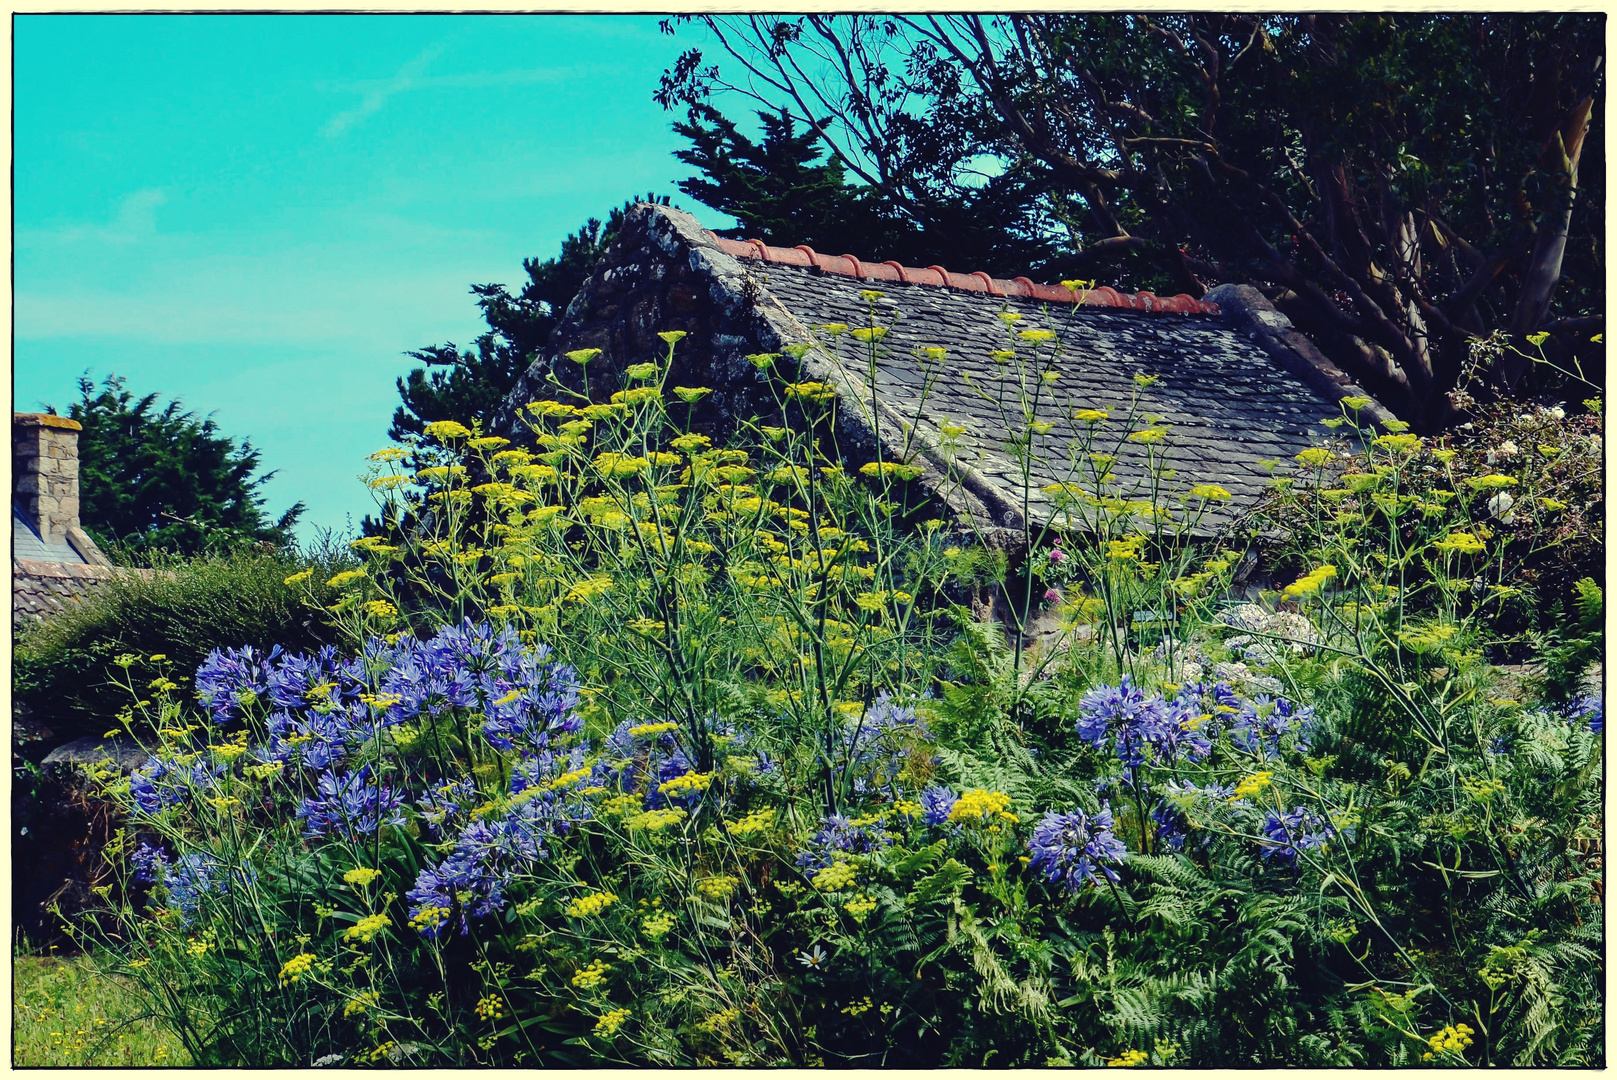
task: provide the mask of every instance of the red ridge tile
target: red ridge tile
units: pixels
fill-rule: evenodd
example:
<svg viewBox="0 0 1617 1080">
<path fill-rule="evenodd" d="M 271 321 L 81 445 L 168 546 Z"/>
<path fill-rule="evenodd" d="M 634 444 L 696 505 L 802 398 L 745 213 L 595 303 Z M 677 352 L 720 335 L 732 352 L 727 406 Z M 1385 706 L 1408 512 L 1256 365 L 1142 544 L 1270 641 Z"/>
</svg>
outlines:
<svg viewBox="0 0 1617 1080">
<path fill-rule="evenodd" d="M 1039 284 L 1023 276 L 1003 281 L 980 271 L 969 273 L 950 272 L 939 264 L 924 268 L 906 267 L 895 261 L 865 262 L 852 255 L 828 256 L 816 253 L 807 245 L 785 248 L 770 246 L 757 239 L 742 241 L 713 236 L 720 248 L 735 257 L 817 269 L 823 272 L 865 280 L 916 283 L 999 296 L 1018 296 L 1056 303 L 1069 303 L 1147 311 L 1163 311 L 1187 314 L 1218 314 L 1218 306 L 1182 293 L 1166 298 L 1144 291 L 1129 295 L 1104 286 L 1077 294 L 1061 285 Z"/>
</svg>

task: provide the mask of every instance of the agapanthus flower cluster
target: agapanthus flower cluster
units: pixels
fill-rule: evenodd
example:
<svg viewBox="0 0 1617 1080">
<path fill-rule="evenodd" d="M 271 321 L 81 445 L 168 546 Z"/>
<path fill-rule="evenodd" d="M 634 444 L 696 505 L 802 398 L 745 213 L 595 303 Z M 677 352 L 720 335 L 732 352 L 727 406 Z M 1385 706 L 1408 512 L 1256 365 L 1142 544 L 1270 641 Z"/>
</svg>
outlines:
<svg viewBox="0 0 1617 1080">
<path fill-rule="evenodd" d="M 172 863 L 160 862 L 162 883 L 167 893 L 167 902 L 179 914 L 183 925 L 190 925 L 196 921 L 204 897 L 210 895 L 225 895 L 233 884 L 250 885 L 256 877 L 249 866 L 229 871 L 212 855 L 202 852 L 190 852 L 182 855 Z"/>
<path fill-rule="evenodd" d="M 366 765 L 341 777 L 327 770 L 317 777 L 317 797 L 304 799 L 296 815 L 304 821 L 304 836 L 319 836 L 333 834 L 350 840 L 375 833 L 383 825 L 401 826 L 406 822 L 401 807 L 405 801 L 403 793 L 373 777 L 370 765 Z"/>
<path fill-rule="evenodd" d="M 271 666 L 282 654 L 281 646 L 275 646 L 268 655 L 262 655 L 250 644 L 237 649 L 213 649 L 198 668 L 195 681 L 198 697 L 217 723 L 223 724 L 241 714 L 244 707 L 265 695 L 268 690 Z"/>
<path fill-rule="evenodd" d="M 463 827 L 451 852 L 440 864 L 421 870 L 408 896 L 412 921 L 427 937 L 436 936 L 457 912 L 459 933 L 469 932 L 469 919 L 496 913 L 506 906 L 506 892 L 518 876 L 549 856 L 548 841 L 567 834 L 580 822 L 594 816 L 583 792 L 604 787 L 611 774 L 603 762 L 590 763 L 587 744 L 579 744 L 563 754 L 546 750 L 514 767 L 505 797 L 491 810 Z M 442 822 L 459 813 L 462 804 L 478 797 L 469 781 L 437 787 L 426 801 Z"/>
<path fill-rule="evenodd" d="M 1298 806 L 1291 813 L 1281 814 L 1271 812 L 1267 815 L 1262 827 L 1265 839 L 1260 841 L 1262 857 L 1290 865 L 1295 865 L 1300 852 L 1323 848 L 1337 834 L 1328 821 L 1304 807 Z"/>
<path fill-rule="evenodd" d="M 958 796 L 951 788 L 940 785 L 933 785 L 922 791 L 919 797 L 919 803 L 922 809 L 922 819 L 927 825 L 938 826 L 948 822 Z"/>
<path fill-rule="evenodd" d="M 131 862 L 134 872 L 134 877 L 137 882 L 143 884 L 155 884 L 163 878 L 170 862 L 162 849 L 143 841 L 131 855 Z"/>
<path fill-rule="evenodd" d="M 919 717 L 913 704 L 900 704 L 884 690 L 856 722 L 845 729 L 842 742 L 843 768 L 852 778 L 852 791 L 857 796 L 880 794 L 890 799 L 900 797 L 899 779 L 920 746 L 931 738 L 924 721 Z"/>
<path fill-rule="evenodd" d="M 1591 733 L 1599 734 L 1603 732 L 1603 697 L 1599 695 L 1588 695 L 1574 702 L 1567 711 L 1568 719 L 1575 723 L 1584 722 Z"/>
<path fill-rule="evenodd" d="M 1232 740 L 1243 750 L 1270 759 L 1279 757 L 1281 737 L 1295 733 L 1297 749 L 1307 751 L 1315 720 L 1312 708 L 1295 706 L 1285 698 L 1260 696 L 1244 703 L 1231 725 Z"/>
<path fill-rule="evenodd" d="M 1212 745 L 1205 728 L 1211 714 L 1201 712 L 1198 695 L 1180 696 L 1169 701 L 1160 695 L 1148 695 L 1125 675 L 1117 686 L 1102 686 L 1088 692 L 1079 703 L 1078 735 L 1097 749 L 1105 749 L 1109 740 L 1124 768 L 1124 782 L 1133 785 L 1138 769 L 1148 763 L 1169 766 L 1181 760 L 1197 761 L 1209 753 Z"/>
<path fill-rule="evenodd" d="M 1114 821 L 1108 805 L 1104 807 L 1092 817 L 1080 809 L 1067 813 L 1048 813 L 1035 827 L 1027 846 L 1031 854 L 1030 868 L 1043 874 L 1052 883 L 1062 884 L 1075 895 L 1087 884 L 1099 885 L 1103 876 L 1114 883 L 1119 877 L 1106 863 L 1120 865 L 1127 858 L 1127 848 L 1113 833 Z"/>
<path fill-rule="evenodd" d="M 892 838 L 880 822 L 863 819 L 850 819 L 841 814 L 824 817 L 821 828 L 809 839 L 808 845 L 797 855 L 797 864 L 809 876 L 849 855 L 867 854 L 885 848 L 892 842 Z"/>
<path fill-rule="evenodd" d="M 196 761 L 186 764 L 160 758 L 154 755 L 130 774 L 130 793 L 140 812 L 154 815 L 166 806 L 178 805 L 188 801 L 194 793 L 212 790 L 223 771 L 222 766 Z"/>
</svg>

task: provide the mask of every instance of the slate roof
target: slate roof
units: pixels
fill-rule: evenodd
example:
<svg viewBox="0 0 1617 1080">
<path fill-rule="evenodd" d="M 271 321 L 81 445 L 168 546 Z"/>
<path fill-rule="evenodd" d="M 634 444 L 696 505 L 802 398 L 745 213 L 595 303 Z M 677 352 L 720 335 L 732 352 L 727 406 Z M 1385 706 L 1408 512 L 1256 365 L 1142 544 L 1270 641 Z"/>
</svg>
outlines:
<svg viewBox="0 0 1617 1080">
<path fill-rule="evenodd" d="M 65 541 L 51 543 L 44 540 L 14 505 L 13 524 L 13 558 L 68 564 L 89 564 L 83 555 Z"/>
<path fill-rule="evenodd" d="M 1167 439 L 1152 449 L 1175 474 L 1160 505 L 1197 484 L 1217 484 L 1233 495 L 1194 530 L 1205 533 L 1254 505 L 1270 475 L 1266 461 L 1285 461 L 1323 440 L 1344 396 L 1367 397 L 1252 287 L 1222 285 L 1201 299 L 1069 288 L 934 267 L 916 268 L 715 237 L 683 211 L 643 203 L 628 214 L 615 240 L 497 416 L 491 429 L 522 439 L 527 432 L 516 416 L 527 401 L 554 396 L 553 380 L 579 390 L 579 367 L 561 358 L 570 350 L 599 348 L 607 355 L 591 365 L 590 392 L 603 396 L 622 386 L 625 367 L 663 354 L 656 332 L 679 329 L 689 336 L 676 348 L 674 382 L 715 389 L 694 418 L 760 416 L 774 406 L 763 376 L 744 357 L 808 343 L 795 379 L 831 382 L 840 389 L 838 444 L 851 466 L 881 455 L 893 461 L 901 450 L 900 427 L 915 418 L 909 446 L 927 469 L 918 483 L 979 528 L 1019 530 L 1024 526 L 1020 471 L 1005 441 L 1024 424 L 1000 411 L 1018 368 L 998 365 L 990 354 L 1013 345 L 1013 331 L 1049 328 L 1060 338 L 1054 381 L 1038 418 L 1054 424 L 1039 447 L 1027 508 L 1034 519 L 1066 525 L 1041 487 L 1077 479 L 1069 463 L 1090 429 L 1072 416 L 1076 408 L 1106 409 L 1111 415 L 1088 449 L 1117 455 L 1113 471 L 1123 488 L 1145 481 L 1148 447 L 1122 440 L 1137 374 L 1156 377 L 1138 396 L 1137 412 L 1155 415 L 1168 428 Z M 859 294 L 878 290 L 877 323 L 888 324 L 871 391 L 862 345 L 817 329 L 832 324 L 865 327 L 870 302 Z M 951 483 L 942 427 L 947 422 L 966 426 L 954 459 L 961 482 Z M 916 349 L 937 346 L 948 352 L 930 372 L 916 357 Z M 1372 401 L 1361 415 L 1377 423 L 1391 415 Z M 1021 315 L 1012 328 L 998 316 Z"/>
<path fill-rule="evenodd" d="M 1277 367 L 1264 351 L 1209 314 L 1190 315 L 1075 305 L 884 281 L 876 305 L 878 323 L 890 322 L 876 376 L 877 394 L 900 415 L 966 423 L 960 458 L 1006 488 L 1020 488 L 1021 467 L 1002 449 L 1007 426 L 998 402 L 1008 397 L 1015 427 L 1018 367 L 996 363 L 989 353 L 1012 347 L 1014 330 L 1049 329 L 1059 334 L 1059 351 L 1052 366 L 1057 376 L 1038 415 L 1056 425 L 1043 442 L 1033 474 L 1033 488 L 1075 479 L 1070 457 L 1085 448 L 1117 455 L 1114 471 L 1123 486 L 1145 482 L 1147 446 L 1121 440 L 1132 395 L 1139 393 L 1137 412 L 1159 414 L 1170 435 L 1155 449 L 1182 488 L 1208 482 L 1228 489 L 1237 508 L 1257 500 L 1269 475 L 1262 460 L 1285 459 L 1321 442 L 1328 431 L 1318 421 L 1339 413 L 1337 403 Z M 811 326 L 866 324 L 870 304 L 859 295 L 876 283 L 789 266 L 769 265 L 760 274 L 764 289 L 786 309 Z M 948 353 L 929 378 L 913 351 L 939 345 Z M 1071 419 L 1076 408 L 1106 409 L 1114 419 L 1097 428 Z M 838 351 L 856 374 L 864 374 L 857 346 L 844 338 Z M 1157 376 L 1155 384 L 1139 391 L 1134 375 Z M 1012 330 L 998 315 L 1003 311 L 1022 315 Z M 1035 503 L 1047 497 L 1035 489 Z"/>
</svg>

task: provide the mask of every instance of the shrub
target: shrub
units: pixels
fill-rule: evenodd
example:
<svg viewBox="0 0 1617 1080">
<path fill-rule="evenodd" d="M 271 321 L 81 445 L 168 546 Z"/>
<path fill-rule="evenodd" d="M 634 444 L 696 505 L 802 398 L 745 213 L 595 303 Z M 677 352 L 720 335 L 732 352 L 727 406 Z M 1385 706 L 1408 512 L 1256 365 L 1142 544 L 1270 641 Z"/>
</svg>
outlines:
<svg viewBox="0 0 1617 1080">
<path fill-rule="evenodd" d="M 956 575 L 983 572 L 912 486 L 924 464 L 907 453 L 846 475 L 834 443 L 833 409 L 862 407 L 795 378 L 780 355 L 779 412 L 724 449 L 683 430 L 661 387 L 677 334 L 666 357 L 634 366 L 611 400 L 534 403 L 535 452 L 452 422 L 431 425 L 408 475 L 402 450 L 378 453 L 372 483 L 413 533 L 357 541 L 366 565 L 327 578 L 347 644 L 317 653 L 215 650 L 196 673 L 200 711 L 173 696 L 176 680 L 132 664 L 126 677 L 155 736 L 150 760 L 130 778 L 99 777 L 148 838 L 122 840 L 117 970 L 146 986 L 197 1064 L 808 1065 L 1202 1065 L 1603 1064 L 1599 976 L 1603 717 L 1596 699 L 1552 708 L 1498 697 L 1482 653 L 1499 600 L 1472 585 L 1498 558 L 1466 498 L 1412 494 L 1404 482 L 1420 441 L 1364 432 L 1369 447 L 1307 454 L 1289 490 L 1316 516 L 1290 539 L 1299 568 L 1280 609 L 1218 606 L 1235 558 L 1186 536 L 1215 493 L 1174 495 L 1153 453 L 1144 480 L 1118 481 L 1089 445 L 1051 497 L 1081 532 L 1030 536 L 1029 576 L 1009 581 L 1012 644 L 951 602 Z M 1299 483 L 1335 461 L 1368 478 L 1351 519 L 1336 520 Z M 1051 338 L 1010 328 L 1010 379 L 1037 386 Z M 1039 454 L 1041 401 L 1006 395 L 1017 455 Z M 1067 615 L 1054 642 L 1025 650 L 1023 629 L 1041 607 Z M 1131 412 L 1094 421 L 1118 442 L 1157 426 Z M 1409 532 L 1380 526 L 1413 508 L 1421 517 Z"/>
<path fill-rule="evenodd" d="M 13 661 L 13 692 L 60 741 L 104 733 L 111 718 L 130 703 L 115 675 L 117 656 L 166 654 L 175 671 L 194 671 L 211 649 L 221 644 L 253 643 L 264 649 L 278 642 L 294 649 L 310 649 L 333 640 L 333 633 L 317 606 L 325 593 L 285 584 L 288 577 L 313 567 L 321 583 L 346 559 L 329 546 L 310 555 L 246 549 L 197 559 L 158 558 L 152 573 L 125 572 L 87 592 L 79 603 L 18 634 Z"/>
</svg>

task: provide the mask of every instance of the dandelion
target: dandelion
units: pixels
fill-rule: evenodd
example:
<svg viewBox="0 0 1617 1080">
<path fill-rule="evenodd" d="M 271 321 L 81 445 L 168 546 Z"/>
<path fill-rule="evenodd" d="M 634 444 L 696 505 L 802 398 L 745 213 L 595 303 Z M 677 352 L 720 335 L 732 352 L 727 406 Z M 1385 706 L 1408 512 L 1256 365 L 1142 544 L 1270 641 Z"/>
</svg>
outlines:
<svg viewBox="0 0 1617 1080">
<path fill-rule="evenodd" d="M 279 975 L 279 981 L 282 986 L 297 983 L 310 970 L 316 959 L 315 953 L 300 953 L 286 962 L 281 969 Z"/>
</svg>

